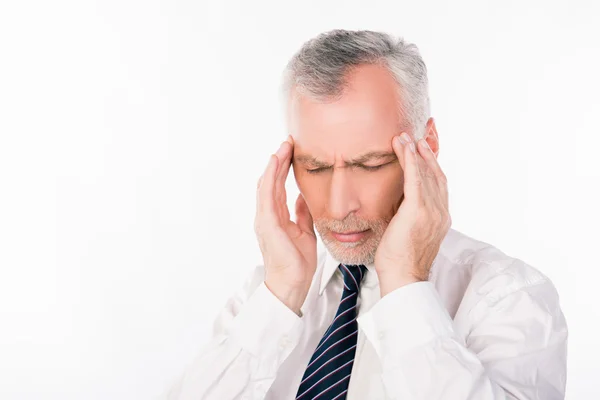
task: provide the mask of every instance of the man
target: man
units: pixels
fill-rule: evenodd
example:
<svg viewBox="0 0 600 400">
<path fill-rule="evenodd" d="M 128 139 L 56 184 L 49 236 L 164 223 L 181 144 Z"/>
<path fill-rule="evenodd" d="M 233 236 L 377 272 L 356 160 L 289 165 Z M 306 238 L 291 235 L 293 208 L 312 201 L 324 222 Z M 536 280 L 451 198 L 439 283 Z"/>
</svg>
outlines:
<svg viewBox="0 0 600 400">
<path fill-rule="evenodd" d="M 169 399 L 271 399 L 278 400 L 293 399 L 478 399 L 563 399 L 566 381 L 567 327 L 553 283 L 538 270 L 490 245 L 451 229 L 446 177 L 437 161 L 439 145 L 435 121 L 430 117 L 426 68 L 415 46 L 378 32 L 333 30 L 308 41 L 287 65 L 284 84 L 289 137 L 271 157 L 258 185 L 255 230 L 265 263 L 254 270 L 243 288 L 233 295 L 215 322 L 213 338 L 170 391 Z M 301 194 L 296 201 L 296 222 L 290 220 L 284 184 L 291 164 Z M 324 246 L 319 250 L 314 227 Z"/>
</svg>

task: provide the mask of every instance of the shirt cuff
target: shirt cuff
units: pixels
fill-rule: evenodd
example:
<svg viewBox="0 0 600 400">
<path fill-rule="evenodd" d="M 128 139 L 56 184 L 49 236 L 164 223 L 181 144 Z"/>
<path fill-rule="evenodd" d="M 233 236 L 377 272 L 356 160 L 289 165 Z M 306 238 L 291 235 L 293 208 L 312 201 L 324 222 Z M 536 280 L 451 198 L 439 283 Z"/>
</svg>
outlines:
<svg viewBox="0 0 600 400">
<path fill-rule="evenodd" d="M 433 284 L 428 281 L 412 283 L 396 289 L 383 297 L 369 310 L 357 318 L 358 324 L 374 347 L 380 359 L 392 357 L 397 358 L 413 348 L 426 344 L 438 337 L 453 335 L 452 321 L 440 297 Z"/>
<path fill-rule="evenodd" d="M 250 296 L 234 319 L 230 331 L 230 337 L 241 345 L 247 351 L 255 356 L 266 356 L 283 351 L 287 356 L 298 343 L 304 326 L 304 320 L 291 310 L 270 291 L 263 280 Z"/>
</svg>

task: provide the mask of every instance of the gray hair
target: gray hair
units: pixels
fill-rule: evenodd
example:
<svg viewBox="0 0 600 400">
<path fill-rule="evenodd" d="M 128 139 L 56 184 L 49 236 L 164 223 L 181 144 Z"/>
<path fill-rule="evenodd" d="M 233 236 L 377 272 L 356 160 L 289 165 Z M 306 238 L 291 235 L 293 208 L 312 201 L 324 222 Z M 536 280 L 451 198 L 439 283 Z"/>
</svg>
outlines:
<svg viewBox="0 0 600 400">
<path fill-rule="evenodd" d="M 294 55 L 285 68 L 283 76 L 282 97 L 288 103 L 292 89 L 319 101 L 338 98 L 342 95 L 346 85 L 344 77 L 351 69 L 364 64 L 379 64 L 387 67 L 397 81 L 400 92 L 399 114 L 406 123 L 401 128 L 410 130 L 417 139 L 424 136 L 426 123 L 430 115 L 427 69 L 416 45 L 407 42 L 401 38 L 395 38 L 386 33 L 363 30 L 355 31 L 336 29 L 321 34 L 305 43 Z"/>
</svg>

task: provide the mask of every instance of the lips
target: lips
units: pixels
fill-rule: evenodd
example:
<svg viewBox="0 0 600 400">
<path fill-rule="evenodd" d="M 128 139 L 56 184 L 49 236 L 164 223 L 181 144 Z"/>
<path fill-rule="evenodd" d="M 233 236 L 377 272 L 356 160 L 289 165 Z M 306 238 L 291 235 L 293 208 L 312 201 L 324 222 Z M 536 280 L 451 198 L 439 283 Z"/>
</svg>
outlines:
<svg viewBox="0 0 600 400">
<path fill-rule="evenodd" d="M 367 234 L 368 230 L 364 230 L 366 231 L 358 231 L 342 233 L 338 232 L 331 232 L 335 239 L 341 242 L 355 242 L 360 240 Z"/>
</svg>

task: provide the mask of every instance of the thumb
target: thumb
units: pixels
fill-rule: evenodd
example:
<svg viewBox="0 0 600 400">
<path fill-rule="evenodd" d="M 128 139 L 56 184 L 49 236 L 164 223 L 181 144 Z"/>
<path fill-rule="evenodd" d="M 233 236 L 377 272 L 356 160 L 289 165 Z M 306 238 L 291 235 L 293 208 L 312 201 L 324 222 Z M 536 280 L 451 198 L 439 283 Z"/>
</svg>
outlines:
<svg viewBox="0 0 600 400">
<path fill-rule="evenodd" d="M 302 194 L 299 194 L 295 206 L 296 218 L 296 222 L 302 231 L 310 234 L 315 236 L 312 216 L 310 212 Z"/>
</svg>

